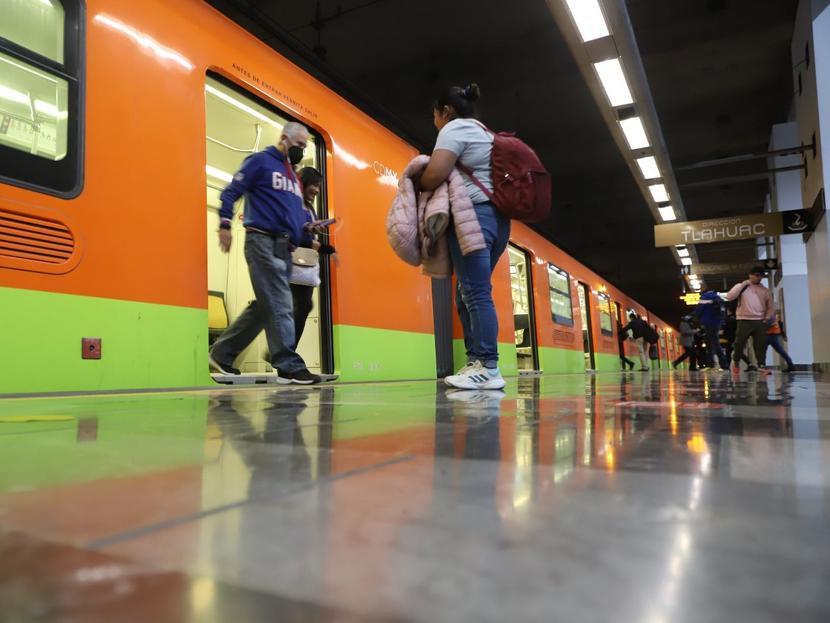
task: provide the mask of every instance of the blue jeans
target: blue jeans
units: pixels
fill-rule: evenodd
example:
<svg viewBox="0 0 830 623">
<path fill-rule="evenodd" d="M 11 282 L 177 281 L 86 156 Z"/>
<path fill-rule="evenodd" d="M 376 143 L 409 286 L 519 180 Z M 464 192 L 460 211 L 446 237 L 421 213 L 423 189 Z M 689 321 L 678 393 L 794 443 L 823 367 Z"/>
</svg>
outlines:
<svg viewBox="0 0 830 623">
<path fill-rule="evenodd" d="M 254 292 L 256 297 L 243 312 L 222 334 L 213 346 L 211 352 L 214 359 L 221 364 L 232 364 L 239 355 L 264 329 L 266 334 L 272 366 L 283 373 L 292 373 L 307 368 L 305 363 L 295 350 L 295 327 L 292 298 L 289 280 L 291 266 L 290 255 L 287 251 L 284 259 L 275 256 L 275 240 L 269 236 L 255 232 L 246 232 L 244 251 Z"/>
<path fill-rule="evenodd" d="M 454 270 L 458 281 L 456 303 L 462 326 L 468 362 L 479 360 L 485 367 L 492 368 L 498 367 L 498 320 L 492 295 L 492 272 L 508 244 L 510 232 L 510 220 L 499 213 L 491 202 L 473 204 L 486 244 L 486 248 L 463 256 L 454 228 L 450 227 L 448 233 L 449 248 Z"/>
<path fill-rule="evenodd" d="M 706 326 L 704 327 L 708 349 L 708 356 L 710 360 L 710 364 L 714 365 L 715 361 L 715 357 L 717 357 L 717 363 L 724 369 L 728 368 L 728 363 L 726 355 L 720 343 L 719 334 L 720 326 Z"/>
<path fill-rule="evenodd" d="M 794 364 L 791 358 L 783 347 L 780 334 L 767 334 L 767 347 L 771 346 L 786 362 L 790 369 L 794 367 Z"/>
</svg>

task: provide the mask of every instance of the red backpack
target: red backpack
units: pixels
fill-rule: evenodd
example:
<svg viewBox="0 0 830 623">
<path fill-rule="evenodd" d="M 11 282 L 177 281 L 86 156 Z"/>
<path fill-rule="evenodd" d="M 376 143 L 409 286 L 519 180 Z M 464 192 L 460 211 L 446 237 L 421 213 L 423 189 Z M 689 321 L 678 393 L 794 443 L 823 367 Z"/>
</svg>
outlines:
<svg viewBox="0 0 830 623">
<path fill-rule="evenodd" d="M 501 213 L 509 218 L 531 223 L 544 220 L 549 216 L 551 204 L 551 181 L 550 176 L 533 150 L 513 133 L 495 133 L 481 123 L 480 126 L 493 135 L 494 139 L 491 158 L 493 191 L 489 191 L 474 175 L 470 168 L 458 162 L 456 166 L 464 172 L 485 194 L 494 203 Z"/>
</svg>

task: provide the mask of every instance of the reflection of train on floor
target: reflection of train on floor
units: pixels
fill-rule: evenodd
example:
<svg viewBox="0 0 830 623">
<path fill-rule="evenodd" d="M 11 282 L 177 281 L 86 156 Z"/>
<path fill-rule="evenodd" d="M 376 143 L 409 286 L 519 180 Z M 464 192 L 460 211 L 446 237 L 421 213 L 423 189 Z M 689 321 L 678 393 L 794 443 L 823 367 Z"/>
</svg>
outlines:
<svg viewBox="0 0 830 623">
<path fill-rule="evenodd" d="M 210 384 L 206 362 L 208 340 L 252 297 L 238 235 L 230 256 L 219 253 L 215 242 L 217 195 L 246 154 L 274 143 L 285 119 L 299 119 L 315 132 L 306 161 L 324 171 L 326 182 L 320 213 L 339 216 L 342 224 L 334 235 L 342 264 L 336 271 L 323 266 L 324 283 L 300 349 L 314 369 L 339 372 L 344 380 L 431 378 L 457 364 L 461 328 L 448 329 L 447 290 L 396 259 L 385 240 L 384 217 L 396 188 L 396 176 L 415 153 L 414 149 L 201 1 L 53 0 L 48 3 L 14 3 L 6 21 L 14 27 L 0 30 L 0 290 L 6 335 L 0 391 L 5 393 L 194 386 Z M 541 369 L 546 372 L 617 369 L 616 318 L 630 308 L 645 316 L 646 310 L 523 225 L 515 223 L 510 250 L 496 270 L 495 283 L 504 371 Z M 244 371 L 267 371 L 261 339 L 241 358 Z M 664 333 L 661 354 L 663 364 L 679 350 L 668 326 L 651 316 Z M 82 338 L 100 338 L 100 350 L 94 341 L 81 348 Z"/>
</svg>

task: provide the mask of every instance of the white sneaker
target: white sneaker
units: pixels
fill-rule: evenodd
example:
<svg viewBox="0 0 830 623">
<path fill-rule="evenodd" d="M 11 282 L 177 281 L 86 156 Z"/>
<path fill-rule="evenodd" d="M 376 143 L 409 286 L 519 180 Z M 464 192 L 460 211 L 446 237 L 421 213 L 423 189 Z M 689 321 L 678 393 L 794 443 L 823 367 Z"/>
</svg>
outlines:
<svg viewBox="0 0 830 623">
<path fill-rule="evenodd" d="M 447 385 L 461 389 L 475 389 L 490 390 L 501 389 L 506 386 L 506 382 L 499 371 L 495 376 L 477 360 L 474 364 L 469 364 L 460 370 L 458 374 L 449 376 L 444 379 Z"/>
</svg>

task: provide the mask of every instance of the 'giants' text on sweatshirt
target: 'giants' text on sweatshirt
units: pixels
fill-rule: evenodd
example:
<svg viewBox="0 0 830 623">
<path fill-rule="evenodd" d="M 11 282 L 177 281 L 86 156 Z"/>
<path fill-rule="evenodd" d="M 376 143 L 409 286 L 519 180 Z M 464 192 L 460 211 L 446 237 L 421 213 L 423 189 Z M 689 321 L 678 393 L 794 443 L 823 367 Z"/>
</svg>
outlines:
<svg viewBox="0 0 830 623">
<path fill-rule="evenodd" d="M 293 245 L 299 246 L 302 242 L 306 217 L 301 186 L 285 155 L 272 145 L 266 149 L 248 157 L 229 185 L 223 191 L 220 197 L 221 203 L 220 218 L 230 220 L 233 216 L 233 204 L 244 194 L 246 199 L 244 218 L 244 226 L 272 233 L 287 233 Z"/>
</svg>

